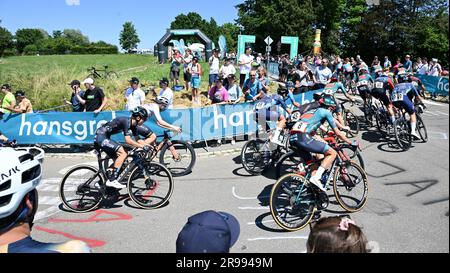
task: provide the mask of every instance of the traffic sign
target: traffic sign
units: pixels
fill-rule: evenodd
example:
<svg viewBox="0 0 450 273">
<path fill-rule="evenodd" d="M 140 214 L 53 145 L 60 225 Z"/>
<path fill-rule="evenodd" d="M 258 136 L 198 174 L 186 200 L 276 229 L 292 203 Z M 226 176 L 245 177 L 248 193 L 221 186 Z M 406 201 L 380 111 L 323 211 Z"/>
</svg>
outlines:
<svg viewBox="0 0 450 273">
<path fill-rule="evenodd" d="M 273 43 L 273 39 L 269 36 L 264 40 L 267 45 L 271 45 Z"/>
<path fill-rule="evenodd" d="M 272 48 L 271 46 L 266 46 L 266 52 L 271 52 Z"/>
</svg>

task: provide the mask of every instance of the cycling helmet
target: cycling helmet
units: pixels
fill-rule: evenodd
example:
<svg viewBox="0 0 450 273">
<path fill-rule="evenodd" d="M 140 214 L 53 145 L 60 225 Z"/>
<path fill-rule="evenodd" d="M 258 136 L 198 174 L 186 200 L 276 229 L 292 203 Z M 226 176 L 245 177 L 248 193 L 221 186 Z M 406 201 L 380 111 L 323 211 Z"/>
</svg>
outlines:
<svg viewBox="0 0 450 273">
<path fill-rule="evenodd" d="M 278 95 L 283 96 L 283 97 L 289 94 L 289 93 L 288 89 L 281 87 L 277 90 Z"/>
<path fill-rule="evenodd" d="M 147 120 L 148 118 L 148 112 L 144 107 L 138 106 L 132 112 L 132 117 L 135 118 L 140 117 L 142 119 Z"/>
<path fill-rule="evenodd" d="M 322 97 L 324 98 L 320 101 L 321 104 L 326 106 L 337 107 L 337 104 L 335 100 L 332 96 L 331 96 L 326 95 Z"/>
<path fill-rule="evenodd" d="M 363 74 L 363 72 L 364 70 L 366 74 L 369 70 L 367 66 L 363 65 L 361 67 L 360 65 L 359 73 L 362 74 Z"/>
<path fill-rule="evenodd" d="M 169 101 L 166 97 L 160 96 L 159 96 L 154 100 L 157 104 L 162 105 L 167 107 L 169 105 Z"/>
<path fill-rule="evenodd" d="M 338 78 L 335 76 L 333 76 L 330 81 L 330 83 L 334 83 L 338 82 Z"/>
<path fill-rule="evenodd" d="M 291 89 L 291 88 L 295 88 L 295 84 L 291 81 L 290 81 L 286 83 L 286 88 Z"/>
<path fill-rule="evenodd" d="M 313 96 L 314 100 L 317 101 L 321 100 L 323 96 L 323 93 L 314 93 Z"/>
<path fill-rule="evenodd" d="M 29 193 L 34 191 L 41 181 L 42 173 L 41 165 L 37 158 L 25 151 L 16 150 L 11 148 L 2 148 L 0 151 L 0 220 L 14 215 L 23 201 L 24 197 Z M 29 211 L 26 206 L 23 211 L 19 212 L 17 216 L 11 219 L 11 225 L 6 228 L 7 229 L 11 227 L 21 220 L 26 218 Z M 34 205 L 34 210 L 37 210 L 37 204 Z M 36 203 L 37 195 L 36 195 L 35 202 Z"/>
</svg>

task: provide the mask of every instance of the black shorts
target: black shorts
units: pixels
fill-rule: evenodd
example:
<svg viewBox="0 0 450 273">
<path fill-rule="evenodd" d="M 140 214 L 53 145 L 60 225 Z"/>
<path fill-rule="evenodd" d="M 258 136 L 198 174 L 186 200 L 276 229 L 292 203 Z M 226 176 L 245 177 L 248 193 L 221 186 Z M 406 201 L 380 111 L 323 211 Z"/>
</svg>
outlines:
<svg viewBox="0 0 450 273">
<path fill-rule="evenodd" d="M 361 97 L 362 98 L 365 100 L 369 98 L 370 90 L 368 86 L 364 86 L 362 87 L 358 87 L 358 90 Z"/>
<path fill-rule="evenodd" d="M 142 137 L 146 139 L 152 136 L 153 135 L 153 131 L 151 129 L 144 125 L 142 125 L 137 127 L 137 132 L 140 137 Z"/>
<path fill-rule="evenodd" d="M 319 154 L 323 154 L 327 153 L 330 149 L 329 145 L 315 139 L 311 135 L 307 134 L 298 133 L 291 136 L 290 140 L 290 144 L 295 147 L 297 152 L 305 161 L 309 161 L 313 159 L 311 153 Z"/>
<path fill-rule="evenodd" d="M 247 75 L 248 74 L 240 74 L 240 85 L 243 86 L 245 82 Z"/>
<path fill-rule="evenodd" d="M 183 76 L 184 78 L 185 83 L 186 82 L 190 82 L 192 78 L 192 75 L 190 73 L 186 72 L 185 71 Z"/>
<path fill-rule="evenodd" d="M 372 94 L 373 97 L 382 101 L 385 106 L 389 106 L 391 103 L 389 97 L 387 95 L 385 90 L 383 89 L 373 89 L 371 94 Z"/>
<path fill-rule="evenodd" d="M 98 152 L 102 151 L 106 153 L 110 158 L 116 160 L 118 151 L 122 146 L 122 145 L 110 139 L 104 134 L 96 134 L 94 142 L 94 146 L 95 148 Z"/>
<path fill-rule="evenodd" d="M 173 80 L 178 80 L 179 78 L 179 74 L 180 74 L 179 70 L 171 70 L 170 73 L 170 79 Z"/>
</svg>

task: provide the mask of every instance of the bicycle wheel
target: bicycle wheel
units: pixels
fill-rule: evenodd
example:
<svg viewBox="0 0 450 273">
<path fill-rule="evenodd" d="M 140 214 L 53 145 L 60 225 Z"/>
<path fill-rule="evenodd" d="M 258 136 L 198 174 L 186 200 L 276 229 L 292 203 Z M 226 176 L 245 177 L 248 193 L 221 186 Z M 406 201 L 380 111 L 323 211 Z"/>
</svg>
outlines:
<svg viewBox="0 0 450 273">
<path fill-rule="evenodd" d="M 160 153 L 160 163 L 168 168 L 171 173 L 172 173 L 173 177 L 177 177 L 184 176 L 191 173 L 194 166 L 196 162 L 196 154 L 194 148 L 189 143 L 182 141 L 171 141 L 173 145 L 172 146 L 175 150 L 175 151 L 179 159 L 175 159 L 168 145 L 164 145 Z"/>
<path fill-rule="evenodd" d="M 271 214 L 277 225 L 286 230 L 291 231 L 297 231 L 302 229 L 308 225 L 314 215 L 315 211 L 316 211 L 315 198 L 313 191 L 304 177 L 296 174 L 289 174 L 284 176 L 273 186 L 270 197 L 270 208 Z"/>
<path fill-rule="evenodd" d="M 354 162 L 358 165 L 361 166 L 362 169 L 365 170 L 365 165 L 363 157 L 359 150 L 356 148 L 348 146 L 345 146 L 341 147 L 341 150 L 349 160 Z"/>
<path fill-rule="evenodd" d="M 173 179 L 169 170 L 164 166 L 155 162 L 143 162 L 143 170 L 137 166 L 133 169 L 128 180 L 127 186 L 130 197 L 135 204 L 141 208 L 146 209 L 155 209 L 164 206 L 169 200 L 173 192 Z"/>
<path fill-rule="evenodd" d="M 60 185 L 60 196 L 63 203 L 71 212 L 88 212 L 96 209 L 100 204 L 103 198 L 103 195 L 100 189 L 101 185 L 104 185 L 105 181 L 103 176 L 98 171 L 96 167 L 85 165 L 75 167 L 68 171 L 63 178 Z"/>
<path fill-rule="evenodd" d="M 422 117 L 419 115 L 417 115 L 417 131 L 418 131 L 421 138 L 423 142 L 424 143 L 428 142 L 428 133 L 424 122 L 423 121 Z"/>
<path fill-rule="evenodd" d="M 351 138 L 353 137 L 357 137 L 359 133 L 360 129 L 360 126 L 358 118 L 351 110 L 346 110 L 344 117 L 345 123 L 346 126 L 350 127 L 350 132 L 347 133 L 347 136 Z"/>
<path fill-rule="evenodd" d="M 407 121 L 403 118 L 401 118 L 396 121 L 394 125 L 394 132 L 397 143 L 399 146 L 403 151 L 407 151 L 411 148 L 412 144 L 412 137 L 410 134 L 410 126 L 408 121 Z"/>
<path fill-rule="evenodd" d="M 276 166 L 276 179 L 278 179 L 283 176 L 290 173 L 294 173 L 298 171 L 298 168 L 299 164 L 304 163 L 304 160 L 294 152 L 290 152 L 285 154 L 284 154 L 277 163 Z"/>
<path fill-rule="evenodd" d="M 335 173 L 333 186 L 335 195 L 338 202 L 342 208 L 349 212 L 357 212 L 363 209 L 368 199 L 368 193 L 369 189 L 367 176 L 365 172 L 360 166 L 353 162 L 348 161 L 344 166 L 339 166 Z"/>
<path fill-rule="evenodd" d="M 108 79 L 115 80 L 119 78 L 118 74 L 115 72 L 109 72 L 106 74 L 106 78 Z"/>
<path fill-rule="evenodd" d="M 376 120 L 376 123 L 378 131 L 383 134 L 386 135 L 388 134 L 388 125 L 387 118 L 386 114 L 379 111 L 377 111 L 375 116 Z"/>
<path fill-rule="evenodd" d="M 262 149 L 265 143 L 263 140 L 258 139 L 252 140 L 246 143 L 243 148 L 241 154 L 242 163 L 244 168 L 249 174 L 254 175 L 261 175 L 265 169 L 263 157 L 263 153 Z"/>
</svg>

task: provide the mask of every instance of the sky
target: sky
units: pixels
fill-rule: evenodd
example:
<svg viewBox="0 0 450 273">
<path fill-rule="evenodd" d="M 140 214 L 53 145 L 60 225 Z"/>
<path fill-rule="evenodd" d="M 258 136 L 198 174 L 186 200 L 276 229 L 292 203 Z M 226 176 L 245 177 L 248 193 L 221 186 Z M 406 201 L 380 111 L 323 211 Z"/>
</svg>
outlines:
<svg viewBox="0 0 450 273">
<path fill-rule="evenodd" d="M 243 0 L 172 0 L 168 2 L 162 1 L 138 0 L 0 0 L 0 26 L 4 27 L 14 34 L 20 28 L 42 28 L 52 35 L 54 30 L 79 29 L 84 35 L 88 36 L 91 42 L 103 41 L 116 45 L 120 48 L 119 36 L 125 22 L 131 20 L 137 31 L 141 42 L 138 46 L 139 49 L 151 49 L 165 33 L 176 16 L 182 13 L 197 12 L 205 19 L 209 21 L 212 16 L 219 25 L 229 22 L 233 23 L 237 16 L 236 5 L 243 2 Z"/>
</svg>

